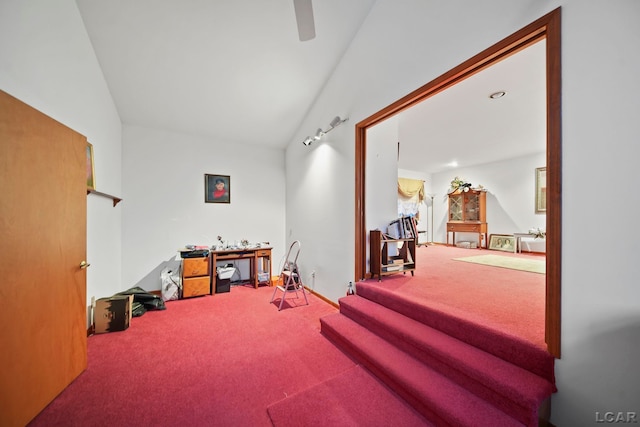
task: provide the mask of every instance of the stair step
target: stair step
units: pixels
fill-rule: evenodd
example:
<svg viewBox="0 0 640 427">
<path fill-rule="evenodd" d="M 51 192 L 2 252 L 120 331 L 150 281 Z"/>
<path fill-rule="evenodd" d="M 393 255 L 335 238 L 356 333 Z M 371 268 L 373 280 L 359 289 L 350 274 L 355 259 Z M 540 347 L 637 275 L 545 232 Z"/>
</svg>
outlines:
<svg viewBox="0 0 640 427">
<path fill-rule="evenodd" d="M 542 401 L 555 390 L 553 384 L 537 375 L 486 352 L 461 341 L 429 326 L 359 296 L 352 296 L 340 299 L 340 313 L 368 329 L 402 350 L 486 400 L 525 424 L 537 423 L 537 411 Z"/>
<path fill-rule="evenodd" d="M 413 406 L 428 419 L 439 425 L 468 426 L 521 426 L 523 424 L 448 378 L 341 313 L 336 313 L 320 318 L 322 333 L 365 366 Z"/>
<path fill-rule="evenodd" d="M 357 295 L 379 304 L 467 343 L 532 372 L 555 385 L 554 366 L 555 360 L 546 350 L 518 337 L 487 327 L 465 318 L 460 318 L 428 305 L 428 303 L 420 302 L 376 285 L 360 281 L 357 285 Z"/>
</svg>

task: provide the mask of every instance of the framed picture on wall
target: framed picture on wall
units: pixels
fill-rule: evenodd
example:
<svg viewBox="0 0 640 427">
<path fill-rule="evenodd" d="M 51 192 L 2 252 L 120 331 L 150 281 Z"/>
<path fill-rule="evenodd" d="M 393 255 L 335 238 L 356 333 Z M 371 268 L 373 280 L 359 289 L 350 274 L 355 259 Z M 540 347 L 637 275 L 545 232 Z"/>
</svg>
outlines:
<svg viewBox="0 0 640 427">
<path fill-rule="evenodd" d="M 515 244 L 515 237 L 512 235 L 507 235 L 491 234 L 489 241 L 489 250 L 497 250 L 509 252 L 514 252 Z"/>
<path fill-rule="evenodd" d="M 221 175 L 205 174 L 205 203 L 230 203 L 230 193 L 231 189 L 230 184 L 230 176 L 226 175 Z"/>
<path fill-rule="evenodd" d="M 94 159 L 93 145 L 87 141 L 86 150 L 86 167 L 87 185 L 87 189 L 92 190 L 96 190 L 95 182 Z"/>
<path fill-rule="evenodd" d="M 540 168 L 536 168 L 536 177 L 535 210 L 536 213 L 546 213 L 546 203 L 547 199 L 546 192 L 547 185 L 546 174 L 546 167 L 542 167 Z"/>
</svg>

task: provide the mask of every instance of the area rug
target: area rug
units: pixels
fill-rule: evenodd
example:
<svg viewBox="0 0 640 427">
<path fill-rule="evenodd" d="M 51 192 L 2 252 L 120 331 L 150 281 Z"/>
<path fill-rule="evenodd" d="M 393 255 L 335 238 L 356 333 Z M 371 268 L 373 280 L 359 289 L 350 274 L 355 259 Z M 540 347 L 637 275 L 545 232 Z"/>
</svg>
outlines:
<svg viewBox="0 0 640 427">
<path fill-rule="evenodd" d="M 454 260 L 503 268 L 525 271 L 542 274 L 545 274 L 545 259 L 527 259 L 503 256 L 499 255 L 480 255 L 478 256 L 474 256 L 458 258 L 454 258 Z"/>
</svg>

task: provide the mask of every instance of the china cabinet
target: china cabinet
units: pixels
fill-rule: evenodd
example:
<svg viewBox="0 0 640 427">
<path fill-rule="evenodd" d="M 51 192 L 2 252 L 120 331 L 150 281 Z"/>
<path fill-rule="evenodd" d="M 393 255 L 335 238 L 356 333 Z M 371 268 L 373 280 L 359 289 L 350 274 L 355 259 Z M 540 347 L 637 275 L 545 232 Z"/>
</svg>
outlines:
<svg viewBox="0 0 640 427">
<path fill-rule="evenodd" d="M 478 248 L 484 247 L 487 247 L 487 242 L 488 226 L 486 220 L 486 191 L 466 188 L 466 191 L 456 190 L 448 195 L 449 208 L 448 212 L 447 233 L 447 244 L 449 244 L 449 233 L 452 233 L 453 245 L 456 241 L 455 236 L 456 232 L 477 233 L 478 237 Z"/>
</svg>

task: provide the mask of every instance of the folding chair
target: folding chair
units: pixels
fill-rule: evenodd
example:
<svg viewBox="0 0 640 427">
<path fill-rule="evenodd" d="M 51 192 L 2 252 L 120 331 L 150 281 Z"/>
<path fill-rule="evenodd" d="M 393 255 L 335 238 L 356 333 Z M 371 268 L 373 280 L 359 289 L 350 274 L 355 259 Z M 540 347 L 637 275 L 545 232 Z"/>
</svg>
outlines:
<svg viewBox="0 0 640 427">
<path fill-rule="evenodd" d="M 301 291 L 305 299 L 306 304 L 309 304 L 307 297 L 298 267 L 297 262 L 301 244 L 297 239 L 291 245 L 284 261 L 282 269 L 280 273 L 280 280 L 282 284 L 276 286 L 270 302 L 273 302 L 278 291 L 283 292 L 279 306 L 279 311 L 281 310 L 287 294 L 291 293 L 295 293 L 298 299 L 298 291 Z"/>
</svg>

